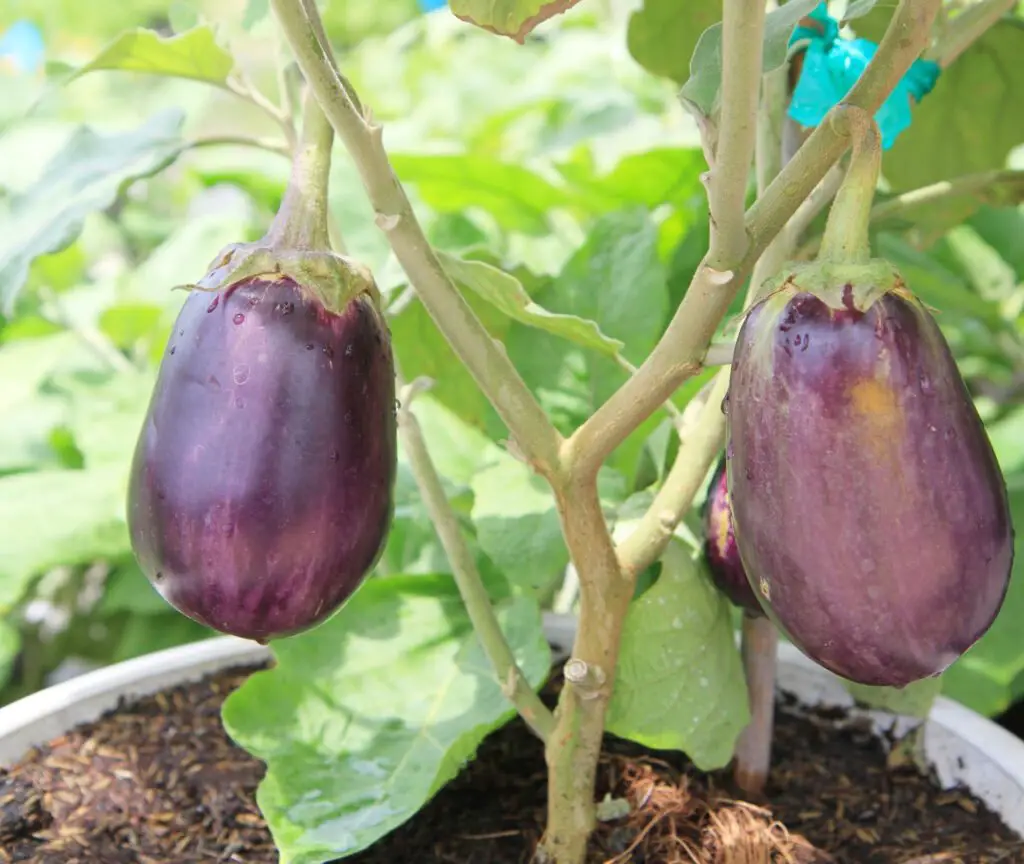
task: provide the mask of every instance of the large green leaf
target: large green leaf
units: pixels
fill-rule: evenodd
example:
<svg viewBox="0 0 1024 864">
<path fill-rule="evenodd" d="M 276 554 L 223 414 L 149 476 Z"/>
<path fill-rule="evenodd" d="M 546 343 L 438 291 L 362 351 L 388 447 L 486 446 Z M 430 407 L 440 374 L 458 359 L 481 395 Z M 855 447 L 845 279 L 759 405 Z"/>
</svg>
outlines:
<svg viewBox="0 0 1024 864">
<path fill-rule="evenodd" d="M 418 298 L 412 301 L 389 319 L 396 358 L 404 376 L 410 380 L 418 376 L 429 377 L 435 381 L 431 395 L 466 422 L 494 439 L 507 435 L 506 428 L 470 374 L 454 352 Z M 510 319 L 480 297 L 473 294 L 466 294 L 467 301 L 492 336 L 501 341 L 508 331 Z"/>
<path fill-rule="evenodd" d="M 630 53 L 637 62 L 651 73 L 663 76 L 681 84 L 690 76 L 691 58 L 701 34 L 721 19 L 722 12 L 721 3 L 714 0 L 695 0 L 683 3 L 672 0 L 644 0 L 642 7 L 631 14 L 628 26 L 627 42 Z"/>
<path fill-rule="evenodd" d="M 518 280 L 513 276 L 482 261 L 464 259 L 445 253 L 439 253 L 440 262 L 450 277 L 458 284 L 471 289 L 502 312 L 515 320 L 560 336 L 565 339 L 614 357 L 623 347 L 622 343 L 605 335 L 595 322 L 575 315 L 552 313 L 535 303 Z"/>
<path fill-rule="evenodd" d="M 557 15 L 566 12 L 580 0 L 450 0 L 450 10 L 459 18 L 500 35 L 509 37 L 520 43 L 541 23 Z"/>
<path fill-rule="evenodd" d="M 174 160 L 183 148 L 179 133 L 183 117 L 177 109 L 159 112 L 135 131 L 102 136 L 86 126 L 79 127 L 44 169 L 39 179 L 22 194 L 0 201 L 0 297 L 2 313 L 9 316 L 32 263 L 39 256 L 62 249 L 78 236 L 87 215 L 110 205 L 130 183 L 160 171 Z"/>
<path fill-rule="evenodd" d="M 586 240 L 557 277 L 534 296 L 546 309 L 595 321 L 602 332 L 624 343 L 623 356 L 635 366 L 642 362 L 662 331 L 669 310 L 666 271 L 658 252 L 658 230 L 646 212 L 639 208 L 607 214 L 593 224 Z M 543 334 L 517 327 L 510 330 L 506 343 L 510 357 L 551 414 L 564 419 L 559 425 L 573 428 L 593 413 L 627 378 L 628 373 L 612 359 Z M 637 434 L 618 450 L 610 464 L 629 476 L 645 436 Z"/>
<path fill-rule="evenodd" d="M 528 588 L 543 589 L 553 584 L 562 574 L 569 560 L 558 517 L 554 496 L 549 485 L 524 463 L 506 454 L 498 454 L 491 466 L 480 470 L 472 480 L 474 499 L 472 517 L 480 544 L 491 559 L 508 579 Z"/>
<path fill-rule="evenodd" d="M 575 203 L 569 192 L 554 185 L 536 173 L 524 167 L 483 156 L 438 154 L 420 155 L 397 153 L 390 158 L 402 183 L 414 184 L 420 197 L 433 209 L 442 213 L 461 212 L 475 207 L 489 212 L 505 229 L 541 234 L 551 231 L 550 210 L 571 206 Z"/>
<path fill-rule="evenodd" d="M 914 108 L 912 125 L 899 137 L 891 150 L 884 154 L 882 172 L 895 190 L 902 191 L 972 173 L 1005 167 L 1008 154 L 1014 148 L 1024 143 L 1024 112 L 1014 109 L 1024 88 L 1024 21 L 1006 19 L 993 27 L 942 73 L 933 91 Z"/>
<path fill-rule="evenodd" d="M 702 770 L 719 769 L 731 760 L 736 739 L 749 720 L 746 685 L 740 657 L 735 641 L 729 603 L 712 583 L 702 564 L 694 560 L 683 542 L 673 539 L 666 548 L 658 581 L 630 606 L 623 633 L 618 671 L 606 723 L 609 732 L 651 748 L 681 750 Z"/>
<path fill-rule="evenodd" d="M 1007 478 L 1010 497 L 1012 518 L 1016 529 L 1013 573 L 1008 592 L 998 616 L 989 631 L 961 658 L 948 669 L 943 677 L 943 692 L 985 716 L 993 716 L 1004 711 L 1017 699 L 1024 695 L 1024 651 L 1021 644 L 1020 623 L 1024 615 L 1024 494 L 1024 473 L 1015 473 Z"/>
<path fill-rule="evenodd" d="M 165 37 L 151 30 L 139 28 L 122 33 L 110 43 L 93 59 L 75 71 L 69 80 L 78 78 L 90 72 L 104 70 L 118 70 L 197 80 L 223 86 L 234 65 L 233 57 L 217 44 L 213 29 L 201 25 L 178 35 Z"/>
<path fill-rule="evenodd" d="M 471 759 L 481 741 L 514 714 L 472 630 L 455 585 L 448 576 L 372 578 L 335 617 L 309 633 L 271 644 L 278 663 L 273 670 L 256 673 L 226 700 L 222 714 L 229 736 L 267 764 L 268 771 L 256 794 L 284 864 L 317 864 L 356 853 L 408 820 Z M 530 684 L 538 687 L 549 673 L 550 652 L 543 634 L 538 606 L 522 596 L 496 609 L 505 635 Z"/>
<path fill-rule="evenodd" d="M 125 554 L 129 547 L 124 508 L 126 465 L 115 465 L 93 470 L 50 470 L 0 477 L 0 524 L 3 528 L 3 553 L 0 557 L 0 616 L 20 600 L 31 579 L 53 566 L 86 563 L 101 557 Z"/>
</svg>

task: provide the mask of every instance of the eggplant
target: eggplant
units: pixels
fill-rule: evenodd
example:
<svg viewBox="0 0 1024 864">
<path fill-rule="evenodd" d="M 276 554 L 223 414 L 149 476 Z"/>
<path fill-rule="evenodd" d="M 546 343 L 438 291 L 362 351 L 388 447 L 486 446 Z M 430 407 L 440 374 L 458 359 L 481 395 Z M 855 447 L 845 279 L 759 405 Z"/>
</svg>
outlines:
<svg viewBox="0 0 1024 864">
<path fill-rule="evenodd" d="M 727 424 L 731 453 L 727 471 L 738 547 L 746 571 L 757 574 L 762 607 L 781 630 L 808 656 L 842 677 L 861 684 L 898 686 L 941 673 L 987 631 L 1001 608 L 1009 584 L 1014 536 L 1005 483 L 984 427 L 936 321 L 889 264 L 879 259 L 855 266 L 811 264 L 781 277 L 774 291 L 753 306 L 739 330 L 730 384 Z"/>
<path fill-rule="evenodd" d="M 702 514 L 704 533 L 704 553 L 712 579 L 718 589 L 735 605 L 749 615 L 761 617 L 763 613 L 749 581 L 737 546 L 728 487 L 727 461 L 723 457 L 718 463 L 710 483 Z"/>
<path fill-rule="evenodd" d="M 164 598 L 185 615 L 218 631 L 263 642 L 312 628 L 333 614 L 356 589 L 381 556 L 392 518 L 397 452 L 395 382 L 389 333 L 370 294 L 354 296 L 340 315 L 330 312 L 295 280 L 253 278 L 212 294 L 195 290 L 183 304 L 165 354 L 134 456 L 130 477 L 128 511 L 131 540 L 140 567 Z"/>
<path fill-rule="evenodd" d="M 144 574 L 168 603 L 185 615 L 220 632 L 264 642 L 309 630 L 333 615 L 367 578 L 384 550 L 393 517 L 397 456 L 396 382 L 390 335 L 372 273 L 357 261 L 332 251 L 326 214 L 333 130 L 310 90 L 305 100 L 303 129 L 280 208 L 262 239 L 225 246 L 190 290 L 175 321 L 132 459 L 127 495 L 127 519 L 133 552 Z"/>
</svg>

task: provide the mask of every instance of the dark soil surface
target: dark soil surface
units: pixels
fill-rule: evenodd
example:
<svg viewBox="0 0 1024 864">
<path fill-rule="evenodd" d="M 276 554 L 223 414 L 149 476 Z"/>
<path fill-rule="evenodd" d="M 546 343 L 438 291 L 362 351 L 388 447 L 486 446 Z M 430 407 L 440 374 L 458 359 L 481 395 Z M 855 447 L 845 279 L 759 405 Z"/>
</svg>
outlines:
<svg viewBox="0 0 1024 864">
<path fill-rule="evenodd" d="M 732 796 L 729 771 L 702 775 L 677 754 L 655 753 L 609 737 L 601 766 L 599 794 L 628 799 L 632 812 L 601 824 L 592 846 L 592 864 L 934 864 L 1024 864 L 1024 844 L 976 799 L 963 791 L 942 791 L 914 768 L 888 758 L 882 744 L 840 712 L 805 712 L 784 696 L 778 704 L 774 770 L 766 802 L 750 804 Z M 0 771 L 0 861 L 47 864 L 191 864 L 200 862 L 277 863 L 277 855 L 253 795 L 264 767 L 228 740 L 218 714 L 223 700 L 253 670 L 235 669 L 132 703 L 33 752 L 9 772 Z M 477 758 L 419 814 L 368 851 L 345 860 L 359 864 L 527 864 L 543 828 L 546 789 L 542 748 L 517 720 L 483 743 Z M 544 693 L 551 700 L 560 684 L 555 678 Z"/>
</svg>

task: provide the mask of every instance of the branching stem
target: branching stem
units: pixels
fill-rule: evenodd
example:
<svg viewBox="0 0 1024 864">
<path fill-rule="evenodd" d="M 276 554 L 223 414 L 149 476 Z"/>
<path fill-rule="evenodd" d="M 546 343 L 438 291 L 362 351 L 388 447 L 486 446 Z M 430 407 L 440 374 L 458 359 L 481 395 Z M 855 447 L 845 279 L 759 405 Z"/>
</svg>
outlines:
<svg viewBox="0 0 1024 864">
<path fill-rule="evenodd" d="M 519 667 L 501 629 L 471 552 L 463 536 L 456 516 L 445 494 L 441 480 L 430 456 L 420 426 L 410 406 L 420 385 L 415 381 L 401 389 L 398 425 L 401 441 L 426 508 L 451 565 L 457 585 L 475 631 L 493 668 L 502 690 L 524 720 L 542 741 L 547 741 L 554 724 L 554 717 L 533 689 Z"/>
</svg>

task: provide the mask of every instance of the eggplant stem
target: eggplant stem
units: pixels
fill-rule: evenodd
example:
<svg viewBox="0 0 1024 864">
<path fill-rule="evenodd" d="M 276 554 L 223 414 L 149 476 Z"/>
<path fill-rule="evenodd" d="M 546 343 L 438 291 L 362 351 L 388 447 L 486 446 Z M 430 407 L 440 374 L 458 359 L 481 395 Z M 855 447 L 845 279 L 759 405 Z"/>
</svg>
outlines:
<svg viewBox="0 0 1024 864">
<path fill-rule="evenodd" d="M 311 89 L 308 89 L 304 100 L 302 132 L 293 157 L 291 174 L 280 206 L 265 238 L 274 249 L 325 251 L 331 249 L 328 218 L 328 190 L 334 131 Z"/>
<path fill-rule="evenodd" d="M 877 124 L 869 112 L 847 104 L 833 117 L 832 124 L 839 130 L 845 129 L 848 137 L 852 138 L 853 146 L 849 167 L 836 195 L 827 220 L 818 258 L 831 263 L 860 264 L 870 262 L 871 254 L 868 229 L 882 160 L 881 139 Z"/>
</svg>

